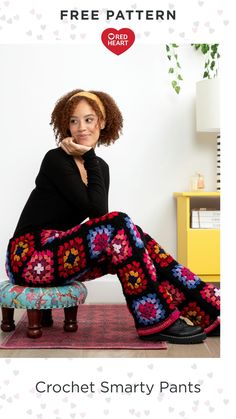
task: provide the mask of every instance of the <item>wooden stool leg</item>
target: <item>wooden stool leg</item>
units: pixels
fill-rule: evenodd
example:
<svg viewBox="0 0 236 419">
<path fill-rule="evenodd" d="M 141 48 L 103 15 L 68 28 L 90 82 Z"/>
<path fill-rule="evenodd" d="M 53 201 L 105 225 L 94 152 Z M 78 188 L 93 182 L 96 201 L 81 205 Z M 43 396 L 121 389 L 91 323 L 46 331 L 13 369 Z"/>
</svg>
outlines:
<svg viewBox="0 0 236 419">
<path fill-rule="evenodd" d="M 14 308 L 4 307 L 2 307 L 2 315 L 1 330 L 5 332 L 9 332 L 14 330 L 15 329 L 14 316 Z"/>
<path fill-rule="evenodd" d="M 43 309 L 45 310 L 40 310 L 41 312 L 41 323 L 42 327 L 51 327 L 53 325 L 52 310 L 50 309 Z"/>
<path fill-rule="evenodd" d="M 31 338 L 38 338 L 42 336 L 42 332 L 41 325 L 40 320 L 41 322 L 41 314 L 40 310 L 32 309 L 28 309 L 27 311 L 28 319 L 28 323 L 27 336 Z"/>
<path fill-rule="evenodd" d="M 64 330 L 68 332 L 76 332 L 78 328 L 77 319 L 77 314 L 78 306 L 72 306 L 74 307 L 70 307 L 64 308 L 65 319 L 64 322 Z"/>
</svg>

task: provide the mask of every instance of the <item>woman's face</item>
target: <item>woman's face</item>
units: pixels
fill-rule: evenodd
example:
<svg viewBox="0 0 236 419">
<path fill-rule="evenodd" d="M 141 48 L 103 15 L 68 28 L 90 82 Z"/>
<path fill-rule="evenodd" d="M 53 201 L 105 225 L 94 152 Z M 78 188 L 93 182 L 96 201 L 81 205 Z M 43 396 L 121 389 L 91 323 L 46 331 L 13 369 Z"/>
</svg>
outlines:
<svg viewBox="0 0 236 419">
<path fill-rule="evenodd" d="M 95 148 L 99 138 L 101 128 L 104 128 L 104 123 L 100 123 L 99 119 L 96 113 L 86 100 L 81 100 L 78 104 L 73 111 L 73 113 L 70 118 L 69 123 L 69 128 L 71 135 L 75 140 L 75 143 L 88 146 Z"/>
</svg>

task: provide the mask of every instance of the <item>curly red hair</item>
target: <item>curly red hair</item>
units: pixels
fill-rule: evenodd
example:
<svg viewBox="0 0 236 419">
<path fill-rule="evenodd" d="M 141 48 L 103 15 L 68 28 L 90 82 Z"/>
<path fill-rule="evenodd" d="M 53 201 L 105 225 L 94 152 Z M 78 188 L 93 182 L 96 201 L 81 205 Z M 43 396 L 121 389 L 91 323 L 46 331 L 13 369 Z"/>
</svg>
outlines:
<svg viewBox="0 0 236 419">
<path fill-rule="evenodd" d="M 52 125 L 56 140 L 58 145 L 66 137 L 70 136 L 69 125 L 69 120 L 75 108 L 81 100 L 85 100 L 93 109 L 99 118 L 100 124 L 103 119 L 101 111 L 99 107 L 95 101 L 89 98 L 81 96 L 76 96 L 70 99 L 75 94 L 84 91 L 81 89 L 76 89 L 64 95 L 57 101 L 51 116 L 51 120 L 50 125 Z M 108 146 L 109 145 L 117 140 L 122 132 L 123 122 L 123 118 L 121 113 L 113 98 L 106 93 L 92 90 L 90 92 L 98 96 L 104 106 L 106 115 L 105 127 L 101 130 L 98 145 L 104 144 Z"/>
</svg>

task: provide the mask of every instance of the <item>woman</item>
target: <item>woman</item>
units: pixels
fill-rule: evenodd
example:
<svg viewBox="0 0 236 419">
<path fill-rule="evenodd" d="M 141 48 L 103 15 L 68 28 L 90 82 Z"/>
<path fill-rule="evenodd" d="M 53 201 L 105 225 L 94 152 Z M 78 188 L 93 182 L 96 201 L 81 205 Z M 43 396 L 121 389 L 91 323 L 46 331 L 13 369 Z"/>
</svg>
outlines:
<svg viewBox="0 0 236 419">
<path fill-rule="evenodd" d="M 59 147 L 48 152 L 43 159 L 39 173 L 36 179 L 36 187 L 32 192 L 22 212 L 13 237 L 9 242 L 7 258 L 7 272 L 11 281 L 19 285 L 38 286 L 50 286 L 67 283 L 75 279 L 82 281 L 98 278 L 107 273 L 117 274 L 122 286 L 128 308 L 133 316 L 138 336 L 143 339 L 158 341 L 163 340 L 175 343 L 198 343 L 203 341 L 207 334 L 219 327 L 219 298 L 217 289 L 212 285 L 207 285 L 186 268 L 179 264 L 153 239 L 132 222 L 128 215 L 120 212 L 108 213 L 109 168 L 105 161 L 95 154 L 96 146 L 102 144 L 109 145 L 118 139 L 121 132 L 123 120 L 120 112 L 114 100 L 104 92 L 75 90 L 59 99 L 52 113 L 51 122 Z M 193 321 L 192 325 L 187 324 L 179 315 L 189 318 Z"/>
</svg>

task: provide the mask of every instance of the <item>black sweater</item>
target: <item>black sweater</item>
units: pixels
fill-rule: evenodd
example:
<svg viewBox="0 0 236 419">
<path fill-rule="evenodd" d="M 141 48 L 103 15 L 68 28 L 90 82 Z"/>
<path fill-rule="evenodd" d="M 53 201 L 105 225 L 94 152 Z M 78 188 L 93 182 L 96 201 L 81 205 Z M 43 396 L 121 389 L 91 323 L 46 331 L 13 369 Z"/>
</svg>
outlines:
<svg viewBox="0 0 236 419">
<path fill-rule="evenodd" d="M 18 236 L 26 232 L 42 229 L 50 229 L 67 230 L 79 224 L 87 218 L 92 218 L 101 216 L 108 212 L 109 167 L 105 161 L 101 158 L 97 157 L 93 149 L 90 150 L 83 155 L 84 165 L 87 171 L 88 181 L 88 187 L 83 182 L 79 170 L 72 156 L 65 153 L 60 147 L 49 151 L 45 156 L 36 179 L 36 186 L 30 195 L 23 210 L 13 236 Z"/>
</svg>

